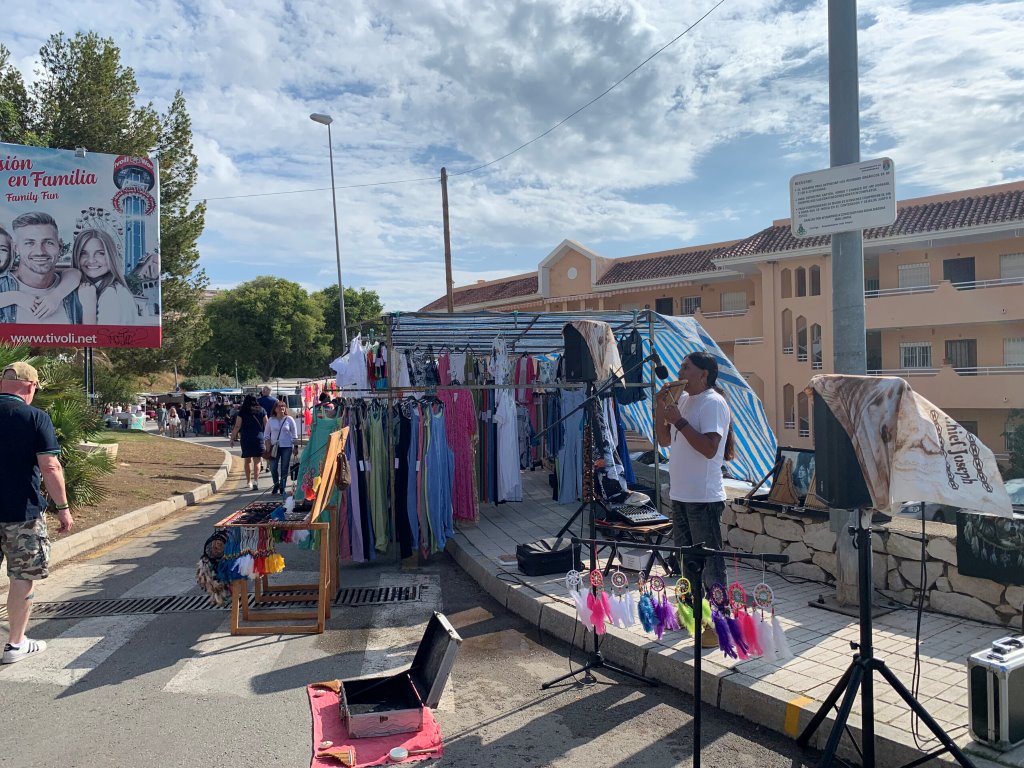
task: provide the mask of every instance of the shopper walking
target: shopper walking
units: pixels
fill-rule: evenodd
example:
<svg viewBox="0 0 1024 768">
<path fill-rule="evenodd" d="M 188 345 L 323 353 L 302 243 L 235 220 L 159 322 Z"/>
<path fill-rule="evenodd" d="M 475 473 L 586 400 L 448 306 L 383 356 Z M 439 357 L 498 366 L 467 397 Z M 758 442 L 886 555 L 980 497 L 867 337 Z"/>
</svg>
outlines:
<svg viewBox="0 0 1024 768">
<path fill-rule="evenodd" d="M 247 486 L 254 490 L 258 490 L 258 479 L 261 468 L 261 460 L 264 447 L 263 438 L 268 420 L 266 413 L 251 394 L 245 396 L 234 422 L 229 442 L 232 448 L 240 436 L 242 455 Z"/>
<path fill-rule="evenodd" d="M 168 436 L 173 437 L 178 437 L 181 425 L 181 421 L 177 410 L 175 406 L 171 406 L 168 412 L 167 425 Z"/>
<path fill-rule="evenodd" d="M 715 387 L 719 369 L 713 356 L 705 352 L 693 352 L 684 359 L 678 373 L 679 382 L 664 386 L 657 396 L 657 438 L 660 446 L 671 446 L 669 465 L 674 545 L 680 547 L 703 542 L 708 548 L 722 549 L 721 518 L 726 497 L 722 473 L 723 462 L 734 458 L 730 409 L 720 390 Z M 723 557 L 713 557 L 706 562 L 704 572 L 705 589 L 715 583 L 725 586 L 727 582 Z M 711 631 L 705 631 L 702 642 L 705 647 L 717 647 L 717 639 Z M 696 574 L 692 562 L 683 562 L 688 578 L 695 584 Z"/>
<path fill-rule="evenodd" d="M 58 456 L 60 449 L 52 422 L 47 413 L 31 406 L 39 381 L 36 369 L 22 361 L 4 367 L 0 379 L 0 435 L 5 436 L 0 442 L 0 562 L 6 560 L 10 583 L 7 600 L 9 635 L 3 651 L 2 664 L 16 663 L 45 650 L 46 642 L 26 637 L 34 596 L 34 581 L 47 578 L 50 545 L 44 516 L 47 500 L 41 493 L 40 479 L 44 480 L 47 494 L 56 507 L 60 533 L 71 530 L 74 521 L 68 505 L 63 472 Z"/>
<path fill-rule="evenodd" d="M 289 413 L 287 405 L 284 401 L 277 401 L 274 411 L 267 422 L 264 434 L 265 446 L 270 452 L 269 464 L 273 485 L 272 493 L 285 494 L 294 442 L 298 434 L 298 427 L 296 421 Z"/>
<path fill-rule="evenodd" d="M 158 432 L 158 434 L 163 435 L 165 434 L 166 425 L 168 416 L 168 411 L 164 404 L 160 403 L 157 408 L 156 413 L 156 417 Z"/>
</svg>

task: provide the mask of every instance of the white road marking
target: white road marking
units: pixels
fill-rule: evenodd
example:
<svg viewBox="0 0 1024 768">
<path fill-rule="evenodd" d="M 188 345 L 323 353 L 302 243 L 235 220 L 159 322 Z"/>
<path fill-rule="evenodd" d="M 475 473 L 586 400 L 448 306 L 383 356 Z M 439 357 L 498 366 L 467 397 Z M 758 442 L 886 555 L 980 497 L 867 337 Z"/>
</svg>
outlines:
<svg viewBox="0 0 1024 768">
<path fill-rule="evenodd" d="M 57 637 L 47 641 L 47 650 L 37 657 L 28 658 L 16 664 L 3 667 L 0 679 L 70 687 L 85 677 L 131 639 L 137 632 L 154 619 L 156 615 L 133 615 L 90 618 L 79 622 Z"/>
<path fill-rule="evenodd" d="M 196 694 L 215 694 L 248 697 L 253 695 L 252 679 L 273 670 L 278 658 L 286 645 L 282 635 L 234 636 L 229 633 L 229 618 L 215 632 L 201 636 L 191 649 L 198 655 L 188 660 L 172 679 L 163 688 L 165 692 Z"/>
</svg>

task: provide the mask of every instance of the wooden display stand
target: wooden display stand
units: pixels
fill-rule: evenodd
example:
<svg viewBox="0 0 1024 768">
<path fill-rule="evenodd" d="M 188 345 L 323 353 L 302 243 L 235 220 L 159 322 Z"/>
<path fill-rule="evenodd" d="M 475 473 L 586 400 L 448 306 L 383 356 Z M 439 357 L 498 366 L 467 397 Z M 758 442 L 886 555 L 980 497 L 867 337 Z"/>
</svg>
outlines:
<svg viewBox="0 0 1024 768">
<path fill-rule="evenodd" d="M 338 582 L 337 535 L 331 521 L 317 522 L 334 489 L 337 470 L 337 458 L 344 449 L 349 429 L 345 427 L 332 433 L 327 444 L 321 479 L 311 511 L 303 520 L 294 522 L 274 520 L 258 523 L 244 523 L 238 521 L 247 509 L 239 510 L 215 524 L 215 528 L 263 528 L 269 531 L 302 530 L 321 533 L 321 541 L 317 582 L 300 584 L 271 584 L 267 575 L 259 576 L 254 583 L 254 606 L 250 608 L 248 579 L 239 579 L 231 582 L 231 635 L 310 633 L 324 633 L 326 619 L 330 617 L 330 604 L 334 594 L 331 590 Z M 316 608 L 309 610 L 258 610 L 259 606 L 296 602 L 306 602 L 316 599 Z M 246 625 L 241 622 L 263 622 L 259 625 Z"/>
</svg>

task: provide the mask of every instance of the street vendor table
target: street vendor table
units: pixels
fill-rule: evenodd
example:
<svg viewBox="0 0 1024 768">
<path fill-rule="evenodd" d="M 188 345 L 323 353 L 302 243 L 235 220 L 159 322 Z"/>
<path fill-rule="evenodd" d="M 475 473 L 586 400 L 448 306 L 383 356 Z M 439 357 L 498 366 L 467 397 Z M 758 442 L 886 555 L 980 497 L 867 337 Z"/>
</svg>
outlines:
<svg viewBox="0 0 1024 768">
<path fill-rule="evenodd" d="M 317 583 L 271 584 L 268 575 L 260 575 L 253 581 L 254 601 L 250 607 L 248 578 L 231 581 L 231 635 L 281 633 L 323 633 L 326 619 L 330 617 L 330 605 L 338 580 L 337 538 L 331 518 L 320 519 L 335 483 L 338 456 L 344 448 L 348 433 L 347 427 L 331 434 L 327 447 L 318 491 L 310 511 L 298 520 L 279 520 L 268 517 L 277 503 L 254 502 L 231 514 L 214 525 L 216 529 L 244 528 L 265 530 L 271 534 L 276 531 L 301 530 L 321 533 Z M 315 608 L 304 610 L 264 610 L 276 604 L 315 601 Z M 243 622 L 262 622 L 259 626 Z"/>
<path fill-rule="evenodd" d="M 595 527 L 599 536 L 617 542 L 635 544 L 640 547 L 660 545 L 671 536 L 673 523 L 669 522 L 647 525 L 632 525 L 601 520 L 595 520 Z M 651 553 L 644 571 L 649 574 L 654 566 L 659 563 L 669 575 L 676 571 L 656 548 Z M 621 560 L 622 556 L 620 549 L 616 548 L 606 567 L 607 572 L 611 570 L 616 556 Z"/>
</svg>

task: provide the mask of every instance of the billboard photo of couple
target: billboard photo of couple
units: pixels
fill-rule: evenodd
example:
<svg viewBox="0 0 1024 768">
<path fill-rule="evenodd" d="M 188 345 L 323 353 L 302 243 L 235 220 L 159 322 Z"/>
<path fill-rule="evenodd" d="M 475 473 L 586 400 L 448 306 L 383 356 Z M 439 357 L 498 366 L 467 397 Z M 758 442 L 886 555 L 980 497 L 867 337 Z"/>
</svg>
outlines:
<svg viewBox="0 0 1024 768">
<path fill-rule="evenodd" d="M 155 161 L 145 158 L 33 147 L 0 143 L 0 340 L 34 346 L 109 347 L 159 347 L 161 343 L 160 253 L 159 244 L 159 176 Z"/>
</svg>

